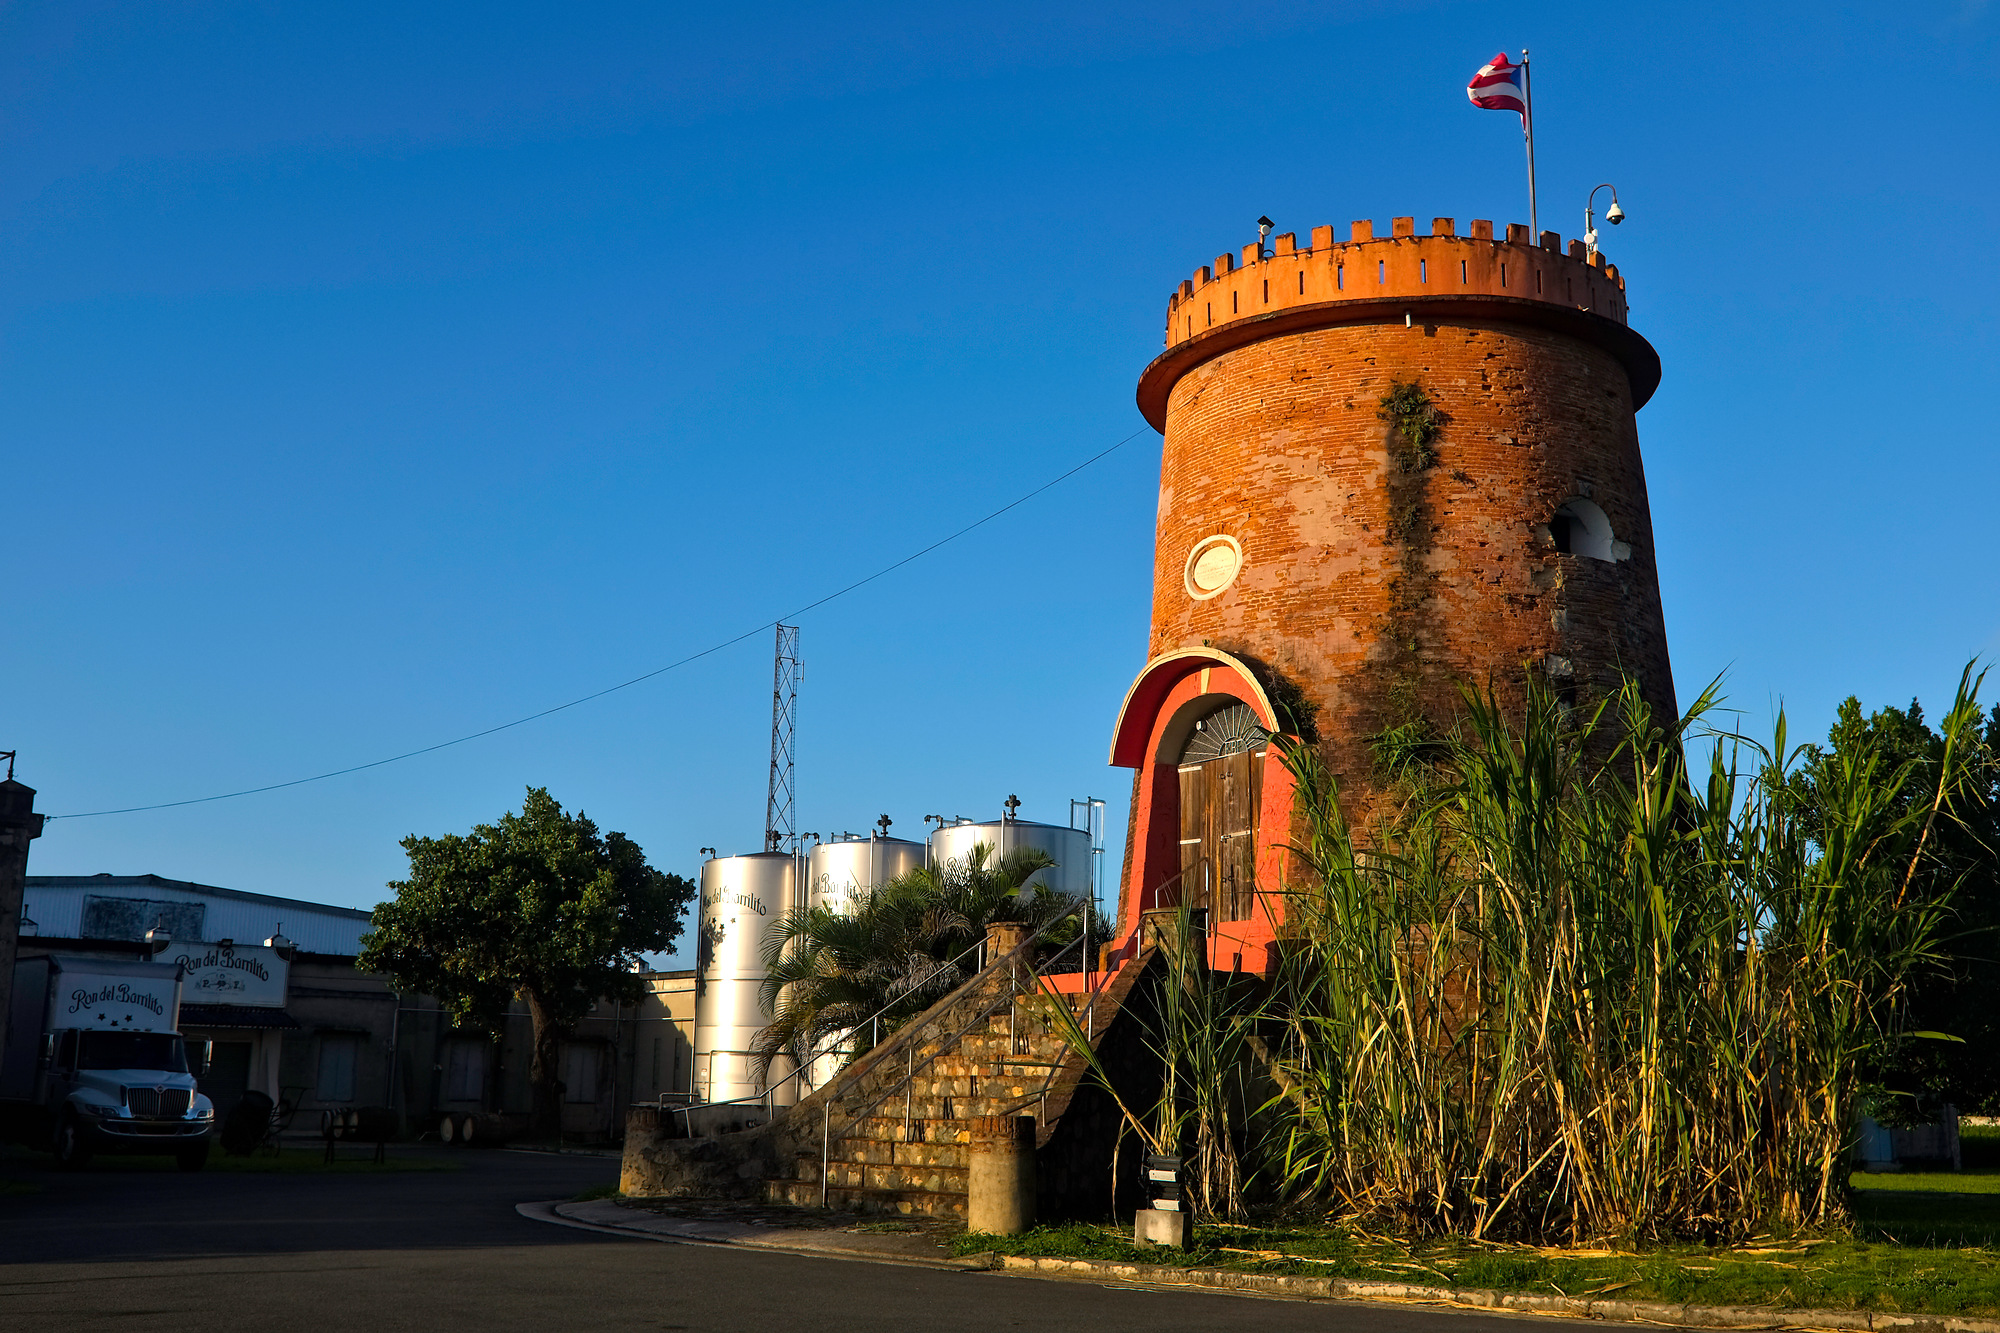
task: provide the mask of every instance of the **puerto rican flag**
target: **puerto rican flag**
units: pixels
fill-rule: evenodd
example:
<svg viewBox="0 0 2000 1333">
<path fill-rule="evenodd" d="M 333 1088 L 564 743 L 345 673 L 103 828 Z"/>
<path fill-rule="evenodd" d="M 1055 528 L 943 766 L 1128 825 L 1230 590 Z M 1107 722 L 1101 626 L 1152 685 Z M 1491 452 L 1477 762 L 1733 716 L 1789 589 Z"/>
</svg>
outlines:
<svg viewBox="0 0 2000 1333">
<path fill-rule="evenodd" d="M 1502 51 L 1476 73 L 1467 86 L 1468 97 L 1474 106 L 1484 109 L 1512 111 L 1525 115 L 1526 107 L 1523 83 L 1523 67 L 1511 63 Z"/>
</svg>

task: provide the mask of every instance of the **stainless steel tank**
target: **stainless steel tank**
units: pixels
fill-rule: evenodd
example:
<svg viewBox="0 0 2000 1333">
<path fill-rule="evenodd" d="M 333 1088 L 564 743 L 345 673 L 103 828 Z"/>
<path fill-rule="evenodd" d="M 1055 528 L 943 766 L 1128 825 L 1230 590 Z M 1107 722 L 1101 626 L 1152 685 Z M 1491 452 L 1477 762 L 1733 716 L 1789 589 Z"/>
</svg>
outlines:
<svg viewBox="0 0 2000 1333">
<path fill-rule="evenodd" d="M 987 864 L 992 865 L 1017 848 L 1035 848 L 1046 852 L 1058 863 L 1030 877 L 1029 884 L 1045 884 L 1059 892 L 1083 898 L 1092 893 L 1093 874 L 1090 835 L 1085 830 L 1016 819 L 943 825 L 930 834 L 929 845 L 933 864 L 965 863 L 975 845 L 985 843 L 991 848 Z"/>
<path fill-rule="evenodd" d="M 877 835 L 826 842 L 812 848 L 809 858 L 808 906 L 824 906 L 843 915 L 851 913 L 857 896 L 925 863 L 926 847 L 920 842 Z"/>
<path fill-rule="evenodd" d="M 924 843 L 879 835 L 847 838 L 816 845 L 809 853 L 807 903 L 811 906 L 823 906 L 843 916 L 852 912 L 860 894 L 877 888 L 900 875 L 925 864 L 926 848 Z M 854 1048 L 848 1039 L 828 1037 L 820 1042 L 822 1053 L 810 1063 L 804 1078 L 808 1091 L 823 1086 L 838 1074 Z"/>
<path fill-rule="evenodd" d="M 697 962 L 694 1091 L 707 1102 L 763 1098 L 769 1085 L 774 1106 L 787 1106 L 799 1099 L 798 1079 L 787 1079 L 795 1066 L 786 1056 L 773 1061 L 767 1078 L 759 1078 L 753 1053 L 758 1034 L 773 1018 L 759 994 L 765 975 L 764 952 L 771 929 L 796 902 L 798 860 L 791 854 L 780 852 L 713 858 L 702 865 Z"/>
</svg>

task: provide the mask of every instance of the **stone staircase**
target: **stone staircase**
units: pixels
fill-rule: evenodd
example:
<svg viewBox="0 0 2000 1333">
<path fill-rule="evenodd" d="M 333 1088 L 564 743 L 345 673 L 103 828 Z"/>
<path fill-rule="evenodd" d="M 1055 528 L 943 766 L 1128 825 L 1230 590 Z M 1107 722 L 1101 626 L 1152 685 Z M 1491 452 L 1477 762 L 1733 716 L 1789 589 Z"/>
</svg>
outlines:
<svg viewBox="0 0 2000 1333">
<path fill-rule="evenodd" d="M 1013 1003 L 990 1015 L 949 1045 L 919 1042 L 906 1048 L 903 1082 L 866 1098 L 880 1103 L 854 1119 L 840 1120 L 839 1083 L 826 1091 L 836 1095 L 820 1108 L 827 1123 L 826 1181 L 822 1191 L 818 1160 L 801 1160 L 797 1177 L 766 1182 L 770 1201 L 880 1212 L 961 1218 L 965 1215 L 971 1119 L 984 1116 L 1033 1115 L 1043 1122 L 1047 1097 L 1069 1091 L 1063 1074 L 1080 1074 L 1084 1067 L 1052 1024 L 1030 1004 Z M 1071 1012 L 1082 1017 L 1082 996 L 1067 1000 Z"/>
<path fill-rule="evenodd" d="M 1038 1211 L 1046 1218 L 1102 1210 L 1111 1175 L 1130 1175 L 1136 1192 L 1137 1153 L 1128 1143 L 1120 1156 L 1121 1118 L 1112 1099 L 1088 1075 L 1088 1064 L 1062 1037 L 1049 1006 L 1064 1003 L 1090 1038 L 1095 1058 L 1110 1071 L 1128 1105 L 1146 1105 L 1159 1080 L 1140 1027 L 1138 982 L 1150 972 L 1150 949 L 1109 975 L 1098 973 L 1095 994 L 1055 997 L 1034 972 L 1032 944 L 1007 939 L 996 925 L 989 935 L 989 956 L 998 960 L 846 1068 L 835 1080 L 765 1124 L 731 1133 L 689 1139 L 660 1108 L 635 1107 L 629 1116 L 620 1190 L 633 1196 L 760 1197 L 770 1202 L 954 1219 L 965 1217 L 972 1122 L 978 1117 L 1035 1117 Z"/>
</svg>

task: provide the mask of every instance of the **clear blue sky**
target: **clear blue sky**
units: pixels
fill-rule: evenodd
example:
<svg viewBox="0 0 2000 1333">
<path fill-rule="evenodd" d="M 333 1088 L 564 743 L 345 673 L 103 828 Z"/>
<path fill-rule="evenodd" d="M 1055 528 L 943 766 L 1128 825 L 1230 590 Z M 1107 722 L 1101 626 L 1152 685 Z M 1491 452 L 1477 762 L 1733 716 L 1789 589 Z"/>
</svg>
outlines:
<svg viewBox="0 0 2000 1333">
<path fill-rule="evenodd" d="M 1534 49 L 1543 225 L 1575 235 L 1589 186 L 1615 181 L 1631 219 L 1605 239 L 1666 378 L 1641 420 L 1676 679 L 1684 700 L 1718 672 L 1756 730 L 1785 702 L 1796 735 L 1821 734 L 1837 701 L 1941 700 L 1965 660 L 2000 650 L 1992 514 L 1996 485 L 1995 69 L 2000 13 L 1986 6 L 1016 5 L 1005 18 L 937 6 L 101 6 L 11 5 L 0 16 L 0 488 L 4 503 L 0 741 L 54 814 L 199 796 L 360 763 L 520 717 L 733 637 L 921 547 L 1141 428 L 1132 397 L 1175 282 L 1273 216 L 1284 230 L 1401 215 L 1527 220 L 1517 122 L 1467 106 L 1462 85 L 1498 49 Z M 1018 791 L 1024 816 L 1063 821 L 1069 796 L 1109 796 L 1115 857 L 1129 775 L 1103 764 L 1113 712 L 1144 654 L 1159 442 L 1151 433 L 980 531 L 802 619 L 801 827 L 863 829 L 883 811 L 913 835 L 927 812 L 989 816 Z M 366 907 L 401 868 L 400 836 L 459 830 L 514 806 L 531 782 L 641 842 L 659 866 L 692 874 L 700 845 L 752 851 L 762 830 L 770 677 L 766 634 L 648 683 L 492 738 L 348 778 L 175 811 L 51 822 L 30 863 L 34 873 L 151 873 Z"/>
</svg>

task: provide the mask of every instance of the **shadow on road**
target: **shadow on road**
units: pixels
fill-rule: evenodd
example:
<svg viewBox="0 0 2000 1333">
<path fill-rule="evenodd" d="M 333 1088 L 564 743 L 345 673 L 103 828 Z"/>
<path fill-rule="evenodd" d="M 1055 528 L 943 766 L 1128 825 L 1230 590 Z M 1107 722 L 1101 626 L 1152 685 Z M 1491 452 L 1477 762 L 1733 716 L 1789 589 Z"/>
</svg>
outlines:
<svg viewBox="0 0 2000 1333">
<path fill-rule="evenodd" d="M 516 1205 L 528 1200 L 567 1199 L 586 1189 L 617 1183 L 618 1161 L 602 1156 L 398 1147 L 397 1156 L 414 1170 L 314 1171 L 318 1153 L 302 1148 L 296 1172 L 281 1158 L 279 1171 L 212 1170 L 181 1174 L 165 1160 L 101 1158 L 81 1173 L 58 1172 L 47 1154 L 11 1154 L 0 1163 L 0 1264 L 112 1261 L 406 1248 L 447 1249 L 604 1243 L 605 1238 L 528 1221 L 515 1212 Z"/>
</svg>

